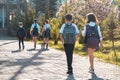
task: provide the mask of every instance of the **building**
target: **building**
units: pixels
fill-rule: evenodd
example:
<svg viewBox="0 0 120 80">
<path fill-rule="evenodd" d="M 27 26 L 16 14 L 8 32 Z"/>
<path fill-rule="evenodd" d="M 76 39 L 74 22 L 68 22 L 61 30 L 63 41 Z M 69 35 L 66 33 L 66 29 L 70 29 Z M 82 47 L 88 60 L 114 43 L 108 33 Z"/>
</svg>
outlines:
<svg viewBox="0 0 120 80">
<path fill-rule="evenodd" d="M 0 28 L 3 29 L 4 29 L 9 26 L 10 19 L 11 21 L 12 19 L 15 15 L 17 13 L 21 13 L 19 14 L 23 15 L 27 8 L 27 1 L 25 0 L 0 0 Z"/>
</svg>

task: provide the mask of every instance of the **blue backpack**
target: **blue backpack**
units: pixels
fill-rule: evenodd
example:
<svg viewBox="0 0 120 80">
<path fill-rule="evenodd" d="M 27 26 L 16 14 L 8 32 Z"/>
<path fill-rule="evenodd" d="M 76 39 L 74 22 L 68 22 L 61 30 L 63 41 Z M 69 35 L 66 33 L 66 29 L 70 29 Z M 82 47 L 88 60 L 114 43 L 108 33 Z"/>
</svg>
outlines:
<svg viewBox="0 0 120 80">
<path fill-rule="evenodd" d="M 64 43 L 67 44 L 74 44 L 76 40 L 76 31 L 75 26 L 72 25 L 72 23 L 70 24 L 65 24 L 65 25 L 62 36 L 63 36 Z"/>
<path fill-rule="evenodd" d="M 96 39 L 99 43 L 100 41 L 100 39 L 98 31 L 98 26 L 96 25 L 92 27 L 88 25 L 86 25 L 86 34 L 84 43 L 86 43 L 90 41 L 92 38 L 92 42 L 96 41 Z"/>
</svg>

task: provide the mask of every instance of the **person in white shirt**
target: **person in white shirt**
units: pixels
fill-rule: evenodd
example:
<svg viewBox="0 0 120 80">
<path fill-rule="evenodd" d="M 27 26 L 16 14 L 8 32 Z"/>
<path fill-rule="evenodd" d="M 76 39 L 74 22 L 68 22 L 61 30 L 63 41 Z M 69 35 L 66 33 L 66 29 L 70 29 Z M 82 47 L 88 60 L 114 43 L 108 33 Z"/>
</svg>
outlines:
<svg viewBox="0 0 120 80">
<path fill-rule="evenodd" d="M 100 27 L 101 26 L 97 25 L 97 19 L 95 15 L 96 14 L 90 13 L 89 14 L 88 13 L 86 17 L 87 21 L 87 24 L 85 26 L 83 31 L 82 32 L 82 36 L 85 37 L 85 45 L 86 45 L 89 56 L 90 63 L 90 67 L 89 68 L 91 73 L 94 72 L 94 55 L 93 54 L 95 50 L 98 46 L 102 49 L 103 47 L 102 37 L 100 29 Z"/>
<path fill-rule="evenodd" d="M 40 33 L 40 27 L 38 23 L 37 24 L 37 20 L 34 20 L 34 23 L 31 25 L 30 34 L 32 37 L 34 44 L 34 49 L 36 49 L 37 39 Z"/>
</svg>

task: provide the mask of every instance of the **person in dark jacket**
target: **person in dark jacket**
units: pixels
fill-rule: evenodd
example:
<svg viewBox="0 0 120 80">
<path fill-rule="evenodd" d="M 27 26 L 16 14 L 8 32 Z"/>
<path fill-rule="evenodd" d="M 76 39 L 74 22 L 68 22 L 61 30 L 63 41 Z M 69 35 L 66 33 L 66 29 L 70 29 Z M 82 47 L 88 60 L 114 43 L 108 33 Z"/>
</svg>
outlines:
<svg viewBox="0 0 120 80">
<path fill-rule="evenodd" d="M 17 34 L 16 35 L 19 41 L 19 50 L 21 50 L 21 42 L 22 44 L 22 49 L 26 48 L 25 47 L 24 42 L 25 37 L 26 39 L 26 32 L 23 26 L 23 22 L 19 22 L 19 27 L 17 31 Z"/>
</svg>

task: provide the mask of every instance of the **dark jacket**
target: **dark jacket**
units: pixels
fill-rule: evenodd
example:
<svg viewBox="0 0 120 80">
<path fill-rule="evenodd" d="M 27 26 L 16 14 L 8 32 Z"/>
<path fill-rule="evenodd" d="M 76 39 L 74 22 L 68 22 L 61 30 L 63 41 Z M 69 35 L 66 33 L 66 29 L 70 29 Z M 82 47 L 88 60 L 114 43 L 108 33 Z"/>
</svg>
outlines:
<svg viewBox="0 0 120 80">
<path fill-rule="evenodd" d="M 16 36 L 19 38 L 23 38 L 27 36 L 26 32 L 24 28 L 25 27 L 19 27 L 17 31 Z"/>
</svg>

